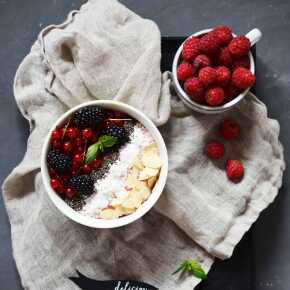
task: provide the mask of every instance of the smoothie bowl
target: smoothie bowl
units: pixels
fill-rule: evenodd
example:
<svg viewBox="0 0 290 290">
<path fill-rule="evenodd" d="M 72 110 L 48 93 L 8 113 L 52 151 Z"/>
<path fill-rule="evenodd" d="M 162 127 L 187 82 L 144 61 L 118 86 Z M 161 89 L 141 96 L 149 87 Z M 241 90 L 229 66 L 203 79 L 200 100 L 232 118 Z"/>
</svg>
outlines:
<svg viewBox="0 0 290 290">
<path fill-rule="evenodd" d="M 160 196 L 166 183 L 168 168 L 168 159 L 166 147 L 162 137 L 155 125 L 141 112 L 128 105 L 114 101 L 92 101 L 78 106 L 70 110 L 60 117 L 51 129 L 44 143 L 41 160 L 41 171 L 45 188 L 50 198 L 57 208 L 65 215 L 76 222 L 94 228 L 110 228 L 119 227 L 130 223 L 141 217 L 152 208 Z"/>
</svg>

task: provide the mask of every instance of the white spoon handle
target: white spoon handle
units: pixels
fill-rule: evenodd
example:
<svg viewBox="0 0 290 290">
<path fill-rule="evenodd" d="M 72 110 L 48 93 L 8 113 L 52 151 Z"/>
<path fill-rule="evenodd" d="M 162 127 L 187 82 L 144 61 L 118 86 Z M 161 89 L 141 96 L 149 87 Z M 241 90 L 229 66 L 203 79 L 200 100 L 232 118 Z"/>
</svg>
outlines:
<svg viewBox="0 0 290 290">
<path fill-rule="evenodd" d="M 251 46 L 255 45 L 261 38 L 262 37 L 262 33 L 258 28 L 254 28 L 245 35 L 250 41 L 251 42 Z"/>
</svg>

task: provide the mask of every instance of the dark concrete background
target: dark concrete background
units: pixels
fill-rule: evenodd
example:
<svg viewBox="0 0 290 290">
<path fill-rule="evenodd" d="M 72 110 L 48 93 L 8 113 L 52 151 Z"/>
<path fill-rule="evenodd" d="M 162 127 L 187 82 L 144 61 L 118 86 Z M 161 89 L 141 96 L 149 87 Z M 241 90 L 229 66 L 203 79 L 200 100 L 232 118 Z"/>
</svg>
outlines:
<svg viewBox="0 0 290 290">
<path fill-rule="evenodd" d="M 290 141 L 289 124 L 290 114 L 290 59 L 288 55 L 290 48 L 290 0 L 262 0 L 258 1 L 244 0 L 197 1 L 189 0 L 123 0 L 122 2 L 142 16 L 156 21 L 159 26 L 163 36 L 173 36 L 186 35 L 198 30 L 220 24 L 228 24 L 238 33 L 245 33 L 253 27 L 259 27 L 265 35 L 257 47 L 257 80 L 256 93 L 268 106 L 270 116 L 279 120 L 281 125 L 281 140 L 285 148 L 286 162 L 290 161 L 289 145 Z M 0 62 L 1 66 L 0 79 L 0 183 L 15 165 L 19 163 L 24 154 L 28 129 L 26 122 L 18 112 L 13 96 L 12 86 L 14 74 L 20 62 L 28 52 L 40 29 L 49 24 L 61 22 L 69 11 L 77 8 L 86 1 L 70 0 L 0 0 Z M 288 192 L 289 180 L 289 173 L 288 168 L 285 173 L 283 186 L 277 199 L 262 215 L 259 220 L 241 242 L 230 260 L 216 263 L 211 272 L 208 281 L 199 288 L 205 290 L 290 290 L 290 200 Z M 6 290 L 22 289 L 12 256 L 9 224 L 1 196 L 0 207 L 0 290 Z"/>
</svg>

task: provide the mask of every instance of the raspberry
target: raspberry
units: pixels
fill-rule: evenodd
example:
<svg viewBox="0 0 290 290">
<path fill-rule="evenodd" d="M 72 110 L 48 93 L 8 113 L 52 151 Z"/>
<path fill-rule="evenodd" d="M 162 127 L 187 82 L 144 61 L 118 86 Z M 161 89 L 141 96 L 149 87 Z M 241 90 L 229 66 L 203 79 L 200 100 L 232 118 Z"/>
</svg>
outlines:
<svg viewBox="0 0 290 290">
<path fill-rule="evenodd" d="M 240 67 L 236 69 L 235 69 L 232 75 L 232 82 L 236 87 L 241 89 L 245 89 L 249 87 L 253 86 L 256 80 L 255 76 L 251 73 L 251 71 L 245 68 Z"/>
<path fill-rule="evenodd" d="M 199 103 L 203 103 L 204 101 L 204 88 L 202 84 L 199 80 L 199 79 L 194 77 L 189 79 L 184 83 L 184 89 L 187 94 L 195 101 Z"/>
<path fill-rule="evenodd" d="M 219 127 L 219 132 L 221 136 L 227 140 L 232 140 L 238 137 L 240 133 L 240 127 L 238 124 L 238 123 L 231 119 L 226 119 L 222 121 Z"/>
<path fill-rule="evenodd" d="M 198 54 L 199 54 L 200 46 L 200 42 L 199 38 L 195 37 L 191 37 L 187 39 L 183 45 L 182 55 L 184 60 L 191 61 L 193 61 Z"/>
<path fill-rule="evenodd" d="M 206 93 L 205 97 L 207 104 L 209 104 L 211 106 L 217 106 L 222 104 L 225 98 L 224 90 L 220 87 L 215 87 L 207 90 Z"/>
<path fill-rule="evenodd" d="M 225 151 L 225 147 L 224 144 L 219 141 L 212 141 L 208 143 L 207 143 L 205 147 L 205 152 L 208 157 L 208 158 L 213 159 L 215 160 L 220 158 L 224 155 Z"/>
<path fill-rule="evenodd" d="M 217 26 L 213 31 L 213 32 L 216 36 L 218 39 L 220 45 L 224 46 L 228 45 L 233 38 L 231 29 L 227 26 Z"/>
<path fill-rule="evenodd" d="M 249 69 L 250 67 L 250 60 L 248 56 L 242 56 L 242 57 L 235 60 L 234 61 L 232 65 L 232 68 L 235 69 L 239 67 L 243 67 Z"/>
<path fill-rule="evenodd" d="M 210 33 L 206 33 L 200 40 L 200 47 L 201 51 L 202 51 L 206 54 L 213 54 L 217 52 L 219 48 L 219 39 L 214 35 L 216 34 Z"/>
<path fill-rule="evenodd" d="M 211 61 L 209 57 L 203 54 L 201 54 L 197 56 L 194 61 L 193 64 L 195 68 L 199 69 L 207 66 L 211 66 Z"/>
<path fill-rule="evenodd" d="M 181 63 L 177 68 L 177 76 L 178 80 L 183 82 L 184 81 L 189 78 L 193 76 L 193 66 L 191 64 L 184 62 L 185 63 Z"/>
<path fill-rule="evenodd" d="M 219 52 L 217 57 L 217 61 L 218 65 L 220 65 L 230 67 L 232 64 L 232 57 L 228 48 L 226 46 L 225 48 L 221 48 Z"/>
<path fill-rule="evenodd" d="M 228 87 L 226 89 L 226 94 L 228 99 L 232 99 L 236 97 L 240 94 L 241 90 L 242 89 L 240 89 L 235 86 L 233 85 L 235 84 L 230 83 Z"/>
<path fill-rule="evenodd" d="M 244 174 L 244 167 L 240 160 L 228 160 L 226 164 L 226 173 L 228 177 L 231 181 L 236 182 L 240 181 Z"/>
<path fill-rule="evenodd" d="M 201 82 L 206 86 L 207 86 L 211 85 L 215 83 L 217 78 L 217 74 L 215 69 L 211 67 L 208 66 L 203 68 L 199 71 L 199 75 L 198 77 Z"/>
<path fill-rule="evenodd" d="M 224 66 L 219 66 L 221 67 L 217 67 L 216 70 L 217 79 L 216 80 L 218 85 L 223 86 L 221 87 L 226 87 L 228 84 L 231 78 L 231 73 L 229 69 L 228 68 Z"/>
<path fill-rule="evenodd" d="M 248 54 L 250 50 L 251 44 L 248 38 L 244 36 L 239 36 L 235 38 L 230 42 L 229 47 L 230 52 L 233 56 L 237 58 Z"/>
</svg>

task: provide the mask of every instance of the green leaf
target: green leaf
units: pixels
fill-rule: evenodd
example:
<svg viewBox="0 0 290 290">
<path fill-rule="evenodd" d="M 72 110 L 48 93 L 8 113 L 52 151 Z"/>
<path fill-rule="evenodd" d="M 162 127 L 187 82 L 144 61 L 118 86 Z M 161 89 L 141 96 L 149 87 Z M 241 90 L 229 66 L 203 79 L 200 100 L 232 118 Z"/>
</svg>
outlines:
<svg viewBox="0 0 290 290">
<path fill-rule="evenodd" d="M 188 271 L 193 275 L 198 278 L 203 280 L 207 278 L 207 276 L 206 274 L 199 263 L 197 261 L 193 260 L 185 260 L 180 266 L 173 274 L 173 275 L 181 271 Z"/>
<path fill-rule="evenodd" d="M 98 142 L 96 143 L 95 143 L 90 146 L 89 147 L 86 153 L 85 159 L 85 163 L 88 164 L 92 162 L 96 157 L 99 150 L 100 150 L 100 146 Z"/>
<path fill-rule="evenodd" d="M 86 153 L 85 159 L 85 163 L 88 164 L 90 163 L 96 158 L 99 151 L 104 151 L 105 148 L 109 148 L 117 144 L 118 140 L 116 137 L 111 136 L 107 135 L 102 135 L 98 140 L 98 141 L 90 146 L 89 147 Z"/>
<path fill-rule="evenodd" d="M 188 265 L 189 269 L 194 276 L 203 280 L 207 278 L 207 276 L 206 274 L 199 263 L 197 261 L 193 260 L 188 260 Z"/>
</svg>

